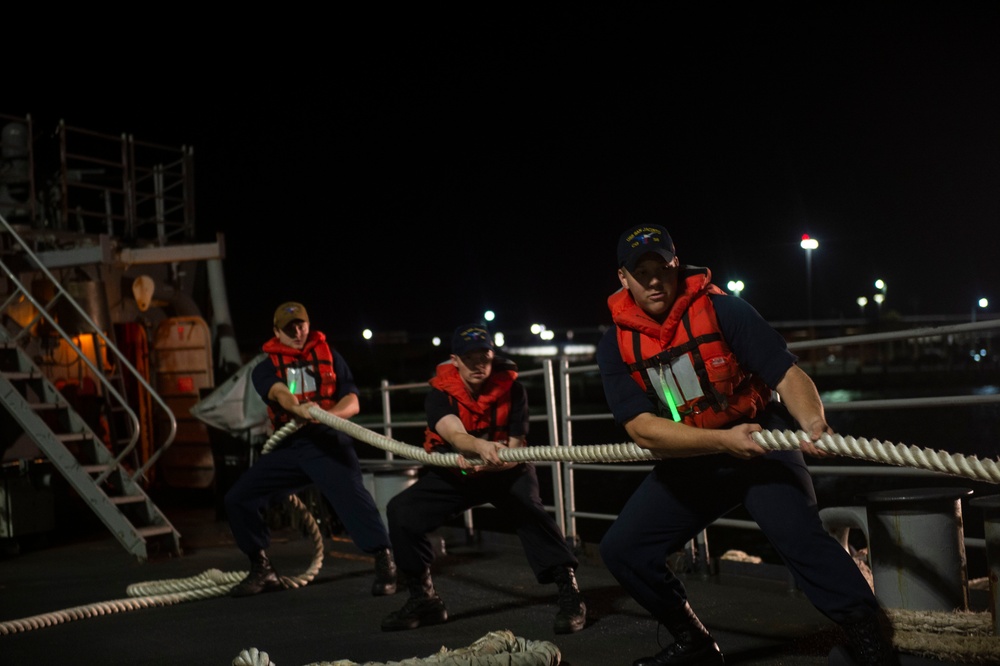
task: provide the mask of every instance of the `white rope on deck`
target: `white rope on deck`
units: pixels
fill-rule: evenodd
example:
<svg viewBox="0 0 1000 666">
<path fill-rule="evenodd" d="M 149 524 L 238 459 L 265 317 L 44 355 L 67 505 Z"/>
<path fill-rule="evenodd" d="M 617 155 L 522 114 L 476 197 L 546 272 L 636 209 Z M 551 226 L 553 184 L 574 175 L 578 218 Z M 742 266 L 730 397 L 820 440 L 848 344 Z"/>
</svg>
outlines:
<svg viewBox="0 0 1000 666">
<path fill-rule="evenodd" d="M 127 598 L 99 602 L 24 618 L 0 622 L 0 636 L 61 624 L 69 621 L 128 611 L 224 596 L 250 572 L 240 571 L 225 573 L 217 569 L 210 569 L 194 577 L 136 583 L 126 588 Z M 302 515 L 306 529 L 314 544 L 313 559 L 304 572 L 296 576 L 278 576 L 286 589 L 303 587 L 313 580 L 321 568 L 324 554 L 322 533 L 313 515 L 296 495 L 290 495 L 289 500 Z"/>
<path fill-rule="evenodd" d="M 490 632 L 466 647 L 451 649 L 444 647 L 433 655 L 423 658 L 413 658 L 400 661 L 358 663 L 348 660 L 315 662 L 305 666 L 516 666 L 558 666 L 561 662 L 561 653 L 556 645 L 547 641 L 533 641 L 518 637 L 508 630 Z M 267 653 L 252 648 L 242 651 L 232 662 L 232 666 L 276 666 Z"/>
</svg>

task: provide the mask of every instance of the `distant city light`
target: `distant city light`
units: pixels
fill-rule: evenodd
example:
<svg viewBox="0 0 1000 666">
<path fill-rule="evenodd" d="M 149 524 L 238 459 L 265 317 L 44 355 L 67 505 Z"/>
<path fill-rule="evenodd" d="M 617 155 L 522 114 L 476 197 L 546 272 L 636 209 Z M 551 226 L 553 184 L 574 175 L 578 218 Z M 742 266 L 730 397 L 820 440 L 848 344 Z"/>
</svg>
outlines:
<svg viewBox="0 0 1000 666">
<path fill-rule="evenodd" d="M 439 347 L 442 343 L 442 339 L 438 336 L 434 336 L 432 339 L 432 345 L 435 347 Z"/>
<path fill-rule="evenodd" d="M 813 250 L 818 248 L 818 240 L 812 238 L 807 234 L 803 234 L 801 238 L 800 245 L 803 249 L 809 250 Z"/>
<path fill-rule="evenodd" d="M 495 317 L 495 313 L 491 310 L 487 310 L 484 314 L 484 320 L 488 322 L 494 321 Z"/>
<path fill-rule="evenodd" d="M 505 335 L 501 332 L 497 332 L 494 336 L 494 342 L 495 346 L 499 347 L 503 347 L 505 344 Z"/>
<path fill-rule="evenodd" d="M 988 307 L 989 303 L 988 299 L 986 298 L 979 298 L 978 303 L 979 307 L 984 308 Z"/>
<path fill-rule="evenodd" d="M 730 280 L 727 284 L 727 288 L 732 292 L 733 292 L 735 296 L 739 297 L 745 286 L 742 280 Z"/>
<path fill-rule="evenodd" d="M 369 329 L 365 328 L 362 333 L 362 337 L 366 340 L 371 340 L 373 336 L 373 332 Z"/>
<path fill-rule="evenodd" d="M 859 296 L 856 301 L 859 306 L 863 309 L 868 303 L 868 301 L 867 297 L 863 296 Z"/>
</svg>

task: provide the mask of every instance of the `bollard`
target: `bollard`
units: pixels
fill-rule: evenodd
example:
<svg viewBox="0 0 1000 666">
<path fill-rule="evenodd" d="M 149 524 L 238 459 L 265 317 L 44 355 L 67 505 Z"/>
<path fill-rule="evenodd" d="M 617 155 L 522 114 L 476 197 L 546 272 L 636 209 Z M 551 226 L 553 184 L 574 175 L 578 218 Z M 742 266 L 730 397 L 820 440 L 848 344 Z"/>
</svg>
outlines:
<svg viewBox="0 0 1000 666">
<path fill-rule="evenodd" d="M 943 487 L 893 490 L 869 493 L 861 496 L 866 502 L 869 535 L 869 555 L 876 595 L 884 606 L 891 608 L 953 612 L 968 610 L 968 579 L 960 498 L 971 495 L 972 489 Z"/>
<path fill-rule="evenodd" d="M 983 513 L 987 562 L 989 569 L 989 585 L 990 611 L 993 622 L 993 630 L 995 635 L 1000 635 L 1000 608 L 998 608 L 998 600 L 1000 581 L 1000 496 L 995 495 L 971 500 L 971 504 L 981 509 Z"/>
</svg>

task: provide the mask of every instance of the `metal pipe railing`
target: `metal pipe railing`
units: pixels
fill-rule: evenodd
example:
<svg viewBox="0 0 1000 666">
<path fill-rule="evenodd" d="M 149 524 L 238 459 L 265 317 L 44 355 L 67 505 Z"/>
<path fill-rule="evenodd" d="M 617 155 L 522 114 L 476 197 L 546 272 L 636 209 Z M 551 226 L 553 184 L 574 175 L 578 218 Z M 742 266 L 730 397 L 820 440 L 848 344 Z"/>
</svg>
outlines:
<svg viewBox="0 0 1000 666">
<path fill-rule="evenodd" d="M 158 394 L 118 348 L 100 329 L 85 310 L 65 291 L 57 278 L 52 274 L 7 221 L 0 215 L 0 226 L 21 246 L 21 250 L 33 266 L 32 270 L 40 271 L 51 283 L 57 292 L 53 299 L 62 298 L 100 339 L 121 365 L 129 371 L 135 379 L 161 407 L 168 417 L 169 432 L 156 453 L 133 473 L 133 478 L 145 478 L 145 474 L 173 441 L 177 431 L 177 423 L 174 414 Z M 110 475 L 133 450 L 138 442 L 140 434 L 139 419 L 126 400 L 107 378 L 104 372 L 95 365 L 73 340 L 72 336 L 63 329 L 54 318 L 48 317 L 48 323 L 74 350 L 80 358 L 88 367 L 104 388 L 121 406 L 129 418 L 131 433 L 128 443 L 114 459 L 112 465 L 95 479 L 95 483 L 100 484 Z M 50 303 L 43 305 L 24 286 L 6 263 L 0 260 L 0 268 L 12 285 L 16 285 L 6 303 L 12 303 L 19 294 L 29 301 L 39 314 L 46 312 Z"/>
</svg>

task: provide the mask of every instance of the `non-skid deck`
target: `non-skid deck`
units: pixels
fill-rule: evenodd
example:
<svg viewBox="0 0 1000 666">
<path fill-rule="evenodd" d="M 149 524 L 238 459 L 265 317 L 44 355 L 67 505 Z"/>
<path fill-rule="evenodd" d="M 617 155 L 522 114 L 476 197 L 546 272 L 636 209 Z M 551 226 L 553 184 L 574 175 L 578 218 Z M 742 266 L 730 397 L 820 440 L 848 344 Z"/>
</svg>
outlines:
<svg viewBox="0 0 1000 666">
<path fill-rule="evenodd" d="M 578 580 L 588 603 L 588 626 L 574 635 L 554 635 L 555 586 L 536 584 L 517 541 L 509 534 L 485 532 L 471 545 L 460 531 L 442 533 L 446 551 L 435 564 L 434 580 L 451 616 L 446 624 L 399 632 L 381 632 L 380 618 L 404 604 L 404 592 L 388 598 L 370 596 L 372 561 L 343 537 L 324 538 L 322 567 L 305 587 L 240 599 L 218 596 L 132 609 L 127 587 L 140 582 L 189 579 L 214 568 L 227 573 L 247 570 L 248 564 L 232 542 L 227 523 L 218 519 L 215 508 L 184 505 L 166 511 L 183 536 L 183 556 L 139 563 L 108 535 L 97 533 L 74 541 L 25 551 L 0 559 L 0 623 L 77 608 L 76 616 L 63 616 L 52 625 L 0 635 L 0 663 L 7 666 L 78 663 L 99 666 L 171 665 L 229 666 L 242 651 L 253 648 L 266 652 L 273 666 L 296 666 L 341 660 L 381 663 L 427 657 L 445 648 L 464 648 L 492 631 L 507 630 L 533 644 L 546 641 L 556 646 L 562 666 L 630 665 L 635 658 L 656 652 L 671 639 L 618 585 L 602 565 L 592 544 L 582 546 Z M 785 581 L 731 576 L 689 577 L 686 581 L 693 606 L 721 644 L 728 664 L 781 664 L 789 666 L 827 664 L 840 632 Z M 300 528 L 284 527 L 276 531 L 271 556 L 280 573 L 296 577 L 315 561 L 316 543 Z M 95 616 L 94 608 L 108 608 L 118 599 L 126 609 Z M 907 664 L 945 662 L 907 659 Z"/>
</svg>

